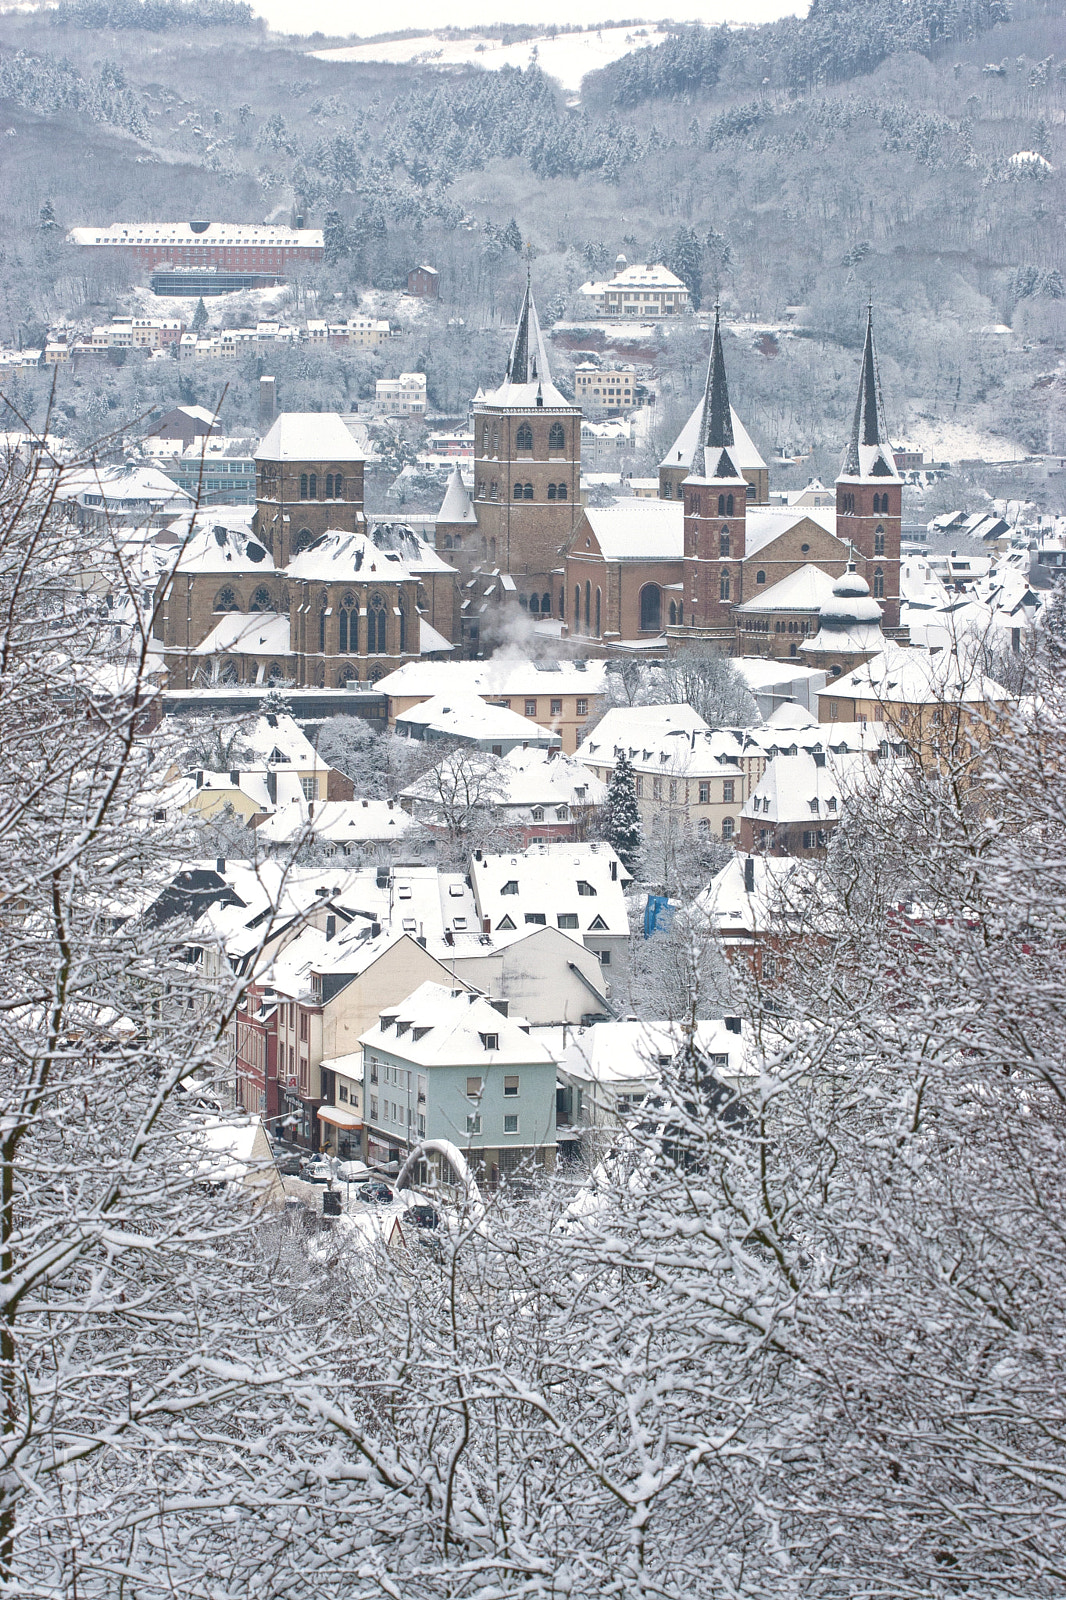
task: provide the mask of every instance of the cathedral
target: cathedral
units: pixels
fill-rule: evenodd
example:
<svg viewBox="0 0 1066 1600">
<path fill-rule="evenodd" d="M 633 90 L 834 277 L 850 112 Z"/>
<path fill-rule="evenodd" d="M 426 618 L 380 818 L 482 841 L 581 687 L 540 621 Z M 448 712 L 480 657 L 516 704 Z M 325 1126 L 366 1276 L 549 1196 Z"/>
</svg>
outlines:
<svg viewBox="0 0 1066 1600">
<path fill-rule="evenodd" d="M 839 671 L 842 638 L 906 637 L 898 622 L 902 483 L 887 439 L 868 315 L 854 420 L 834 494 L 815 486 L 785 503 L 771 502 L 767 467 L 731 405 L 717 310 L 703 396 L 660 465 L 658 499 L 626 499 L 603 509 L 584 506 L 581 496 L 581 411 L 556 388 L 529 281 L 502 382 L 474 399 L 474 494 L 455 467 L 437 518 L 433 545 L 404 529 L 368 529 L 363 500 L 364 458 L 343 418 L 331 413 L 282 413 L 256 451 L 256 507 L 203 510 L 175 524 L 164 537 L 180 547 L 157 595 L 156 626 L 172 688 L 283 683 L 328 689 L 373 682 L 411 659 L 454 652 L 479 654 L 494 612 L 516 605 L 585 652 L 662 651 L 698 639 L 723 653 L 814 659 L 820 649 Z M 831 623 L 822 648 L 816 643 L 823 611 Z"/>
</svg>

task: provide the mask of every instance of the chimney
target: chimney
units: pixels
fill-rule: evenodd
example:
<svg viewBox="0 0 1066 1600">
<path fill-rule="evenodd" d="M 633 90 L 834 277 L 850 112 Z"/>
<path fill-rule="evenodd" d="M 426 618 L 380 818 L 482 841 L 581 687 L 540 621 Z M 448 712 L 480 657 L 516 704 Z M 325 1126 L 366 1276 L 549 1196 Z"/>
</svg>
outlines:
<svg viewBox="0 0 1066 1600">
<path fill-rule="evenodd" d="M 277 403 L 276 380 L 275 376 L 262 376 L 259 381 L 259 417 L 260 427 L 263 432 L 267 432 L 277 417 Z"/>
<path fill-rule="evenodd" d="M 331 914 L 326 917 L 326 936 L 327 942 L 333 939 L 336 933 L 336 916 Z"/>
<path fill-rule="evenodd" d="M 198 790 L 203 787 L 203 771 L 199 769 L 196 773 L 196 781 L 195 785 Z"/>
<path fill-rule="evenodd" d="M 275 769 L 269 768 L 266 774 L 266 782 L 269 801 L 273 805 L 277 805 L 277 774 Z"/>
<path fill-rule="evenodd" d="M 744 868 L 744 887 L 747 894 L 753 894 L 755 888 L 754 857 L 750 855 L 745 857 Z"/>
<path fill-rule="evenodd" d="M 820 768 L 825 768 L 826 763 L 824 751 L 814 751 L 813 756 L 814 764 Z"/>
<path fill-rule="evenodd" d="M 610 875 L 612 881 L 617 881 L 618 877 L 618 864 L 617 860 L 612 860 L 610 864 Z"/>
<path fill-rule="evenodd" d="M 484 917 L 482 923 L 482 930 L 485 935 L 491 934 L 491 930 L 492 926 L 490 917 Z"/>
<path fill-rule="evenodd" d="M 216 858 L 216 872 L 220 874 L 224 873 L 226 866 L 226 858 Z"/>
<path fill-rule="evenodd" d="M 492 1007 L 498 1011 L 504 1018 L 508 1018 L 509 1006 L 509 1001 L 505 999 L 498 999 L 490 997 L 489 1002 Z"/>
<path fill-rule="evenodd" d="M 239 786 L 240 776 L 240 771 L 237 769 L 230 769 L 229 778 L 231 785 L 235 787 Z"/>
</svg>

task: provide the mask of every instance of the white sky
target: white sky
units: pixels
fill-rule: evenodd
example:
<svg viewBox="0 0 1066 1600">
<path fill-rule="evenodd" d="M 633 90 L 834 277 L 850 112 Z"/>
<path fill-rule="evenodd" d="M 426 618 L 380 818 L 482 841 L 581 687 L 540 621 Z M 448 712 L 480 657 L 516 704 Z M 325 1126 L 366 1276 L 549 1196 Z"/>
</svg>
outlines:
<svg viewBox="0 0 1066 1600">
<path fill-rule="evenodd" d="M 307 34 L 317 29 L 328 34 L 369 36 L 396 29 L 431 29 L 442 26 L 477 27 L 515 17 L 505 0 L 449 0 L 443 5 L 429 4 L 427 0 L 392 0 L 388 6 L 374 6 L 354 0 L 251 0 L 255 10 L 273 29 Z M 578 11 L 571 0 L 541 0 L 522 20 L 544 25 L 578 22 L 594 24 L 629 18 L 695 20 L 712 25 L 727 22 L 765 23 L 783 15 L 806 13 L 809 0 L 650 0 L 582 0 Z"/>
</svg>

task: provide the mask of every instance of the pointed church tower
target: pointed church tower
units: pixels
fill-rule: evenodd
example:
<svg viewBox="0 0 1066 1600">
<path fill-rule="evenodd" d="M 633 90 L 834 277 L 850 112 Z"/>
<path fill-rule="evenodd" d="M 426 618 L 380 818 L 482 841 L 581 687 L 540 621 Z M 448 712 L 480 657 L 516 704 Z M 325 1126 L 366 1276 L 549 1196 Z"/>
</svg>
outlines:
<svg viewBox="0 0 1066 1600">
<path fill-rule="evenodd" d="M 856 567 L 868 584 L 872 597 L 882 603 L 884 628 L 898 629 L 900 620 L 899 598 L 902 482 L 894 460 L 885 425 L 872 333 L 872 311 L 869 307 L 856 408 L 842 468 L 836 481 L 837 537 L 853 545 Z"/>
<path fill-rule="evenodd" d="M 475 466 L 474 506 L 481 545 L 481 560 L 513 577 L 518 597 L 532 615 L 560 616 L 563 603 L 561 550 L 571 537 L 581 510 L 580 491 L 581 412 L 555 386 L 528 275 L 526 289 L 503 380 L 498 387 L 474 398 L 473 411 Z"/>
<path fill-rule="evenodd" d="M 731 649 L 733 638 L 732 607 L 742 601 L 742 562 L 745 554 L 747 483 L 738 463 L 721 338 L 719 313 L 717 308 L 705 391 L 691 470 L 682 486 L 684 501 L 684 595 L 689 625 L 695 632 L 722 633 L 723 646 Z"/>
</svg>

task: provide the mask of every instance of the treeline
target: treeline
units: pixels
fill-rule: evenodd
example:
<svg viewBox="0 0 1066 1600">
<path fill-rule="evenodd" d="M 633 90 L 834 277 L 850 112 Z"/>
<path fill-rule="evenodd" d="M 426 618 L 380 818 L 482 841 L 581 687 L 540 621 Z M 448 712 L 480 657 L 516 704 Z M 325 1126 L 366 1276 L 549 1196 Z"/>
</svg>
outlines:
<svg viewBox="0 0 1066 1600">
<path fill-rule="evenodd" d="M 146 138 L 148 129 L 142 96 L 128 84 L 122 66 L 105 59 L 95 76 L 84 77 L 70 61 L 53 55 L 33 56 L 20 52 L 0 59 L 0 97 L 45 116 L 67 112 L 80 113 L 93 121 L 124 129 L 138 138 Z"/>
<path fill-rule="evenodd" d="M 796 89 L 841 82 L 872 71 L 892 54 L 912 51 L 928 56 L 942 43 L 971 39 L 1010 19 L 1009 0 L 814 0 L 807 18 L 785 18 L 764 28 L 742 31 L 698 27 L 685 28 L 660 45 L 647 47 L 620 59 L 596 74 L 596 90 L 617 106 L 630 106 L 656 98 L 685 99 L 714 88 L 727 70 L 732 80 Z"/>
<path fill-rule="evenodd" d="M 257 23 L 251 6 L 242 0 L 61 0 L 49 14 L 54 25 L 117 30 L 143 30 L 157 32 L 218 27 L 250 28 Z"/>
</svg>

